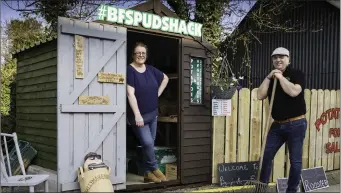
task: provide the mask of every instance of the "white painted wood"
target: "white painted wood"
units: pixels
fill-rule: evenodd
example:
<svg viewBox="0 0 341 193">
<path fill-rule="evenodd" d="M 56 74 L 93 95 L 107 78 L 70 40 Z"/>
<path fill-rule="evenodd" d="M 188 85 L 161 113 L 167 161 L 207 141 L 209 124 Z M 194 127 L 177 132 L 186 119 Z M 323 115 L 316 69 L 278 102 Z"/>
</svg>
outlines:
<svg viewBox="0 0 341 193">
<path fill-rule="evenodd" d="M 5 163 L 4 156 L 2 150 L 2 148 L 0 148 L 0 174 L 1 172 L 0 186 L 9 187 L 19 186 L 22 187 L 29 187 L 30 192 L 34 192 L 34 186 L 35 186 L 41 183 L 45 183 L 46 185 L 49 175 L 26 175 L 24 164 L 22 158 L 20 149 L 18 143 L 18 139 L 16 133 L 11 134 L 7 134 L 1 133 L 0 136 L 4 138 L 5 146 L 5 150 L 7 159 L 8 173 L 7 172 L 5 167 Z M 22 175 L 19 175 L 13 176 L 11 172 L 10 161 L 9 157 L 6 137 L 12 137 L 13 139 L 20 167 Z M 48 192 L 48 186 L 45 186 L 45 192 Z"/>
<path fill-rule="evenodd" d="M 113 185 L 121 184 L 119 186 L 125 188 L 126 146 L 125 142 L 126 134 L 126 84 L 104 83 L 98 83 L 97 78 L 98 72 L 108 72 L 119 73 L 126 76 L 126 29 L 103 24 L 68 19 L 60 17 L 58 25 L 66 24 L 77 27 L 77 30 L 70 30 L 76 33 L 82 27 L 82 35 L 99 31 L 107 33 L 117 34 L 121 37 L 125 37 L 123 40 L 113 40 L 92 36 L 84 36 L 84 79 L 75 79 L 74 74 L 74 34 L 66 33 L 61 33 L 60 27 L 58 33 L 58 83 L 57 100 L 59 109 L 57 110 L 58 118 L 58 191 L 66 191 L 79 189 L 77 178 L 77 169 L 84 164 L 84 156 L 90 152 L 96 152 L 101 155 L 103 160 L 111 169 L 111 180 Z M 110 96 L 110 105 L 78 105 L 78 97 L 81 95 L 94 96 Z M 86 31 L 89 29 L 93 31 Z"/>
<path fill-rule="evenodd" d="M 86 105 L 82 106 L 76 105 L 61 105 L 61 112 L 65 113 L 69 112 L 78 113 L 87 113 L 91 112 L 106 113 L 113 113 L 118 111 L 122 111 L 125 109 L 121 106 L 123 105 L 112 105 L 108 106 L 104 105 Z"/>
</svg>

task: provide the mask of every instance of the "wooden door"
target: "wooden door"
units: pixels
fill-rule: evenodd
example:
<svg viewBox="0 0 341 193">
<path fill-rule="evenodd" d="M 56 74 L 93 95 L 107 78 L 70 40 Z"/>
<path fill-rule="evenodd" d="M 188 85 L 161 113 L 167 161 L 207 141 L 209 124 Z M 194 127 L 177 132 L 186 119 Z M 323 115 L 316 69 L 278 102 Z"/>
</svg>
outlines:
<svg viewBox="0 0 341 193">
<path fill-rule="evenodd" d="M 211 149 L 211 136 L 212 130 L 210 93 L 208 88 L 211 82 L 211 72 L 209 63 L 210 59 L 206 50 L 200 43 L 190 39 L 182 38 L 182 86 L 181 123 L 181 175 L 181 182 L 184 184 L 204 182 L 211 182 L 211 162 L 212 158 Z"/>
<path fill-rule="evenodd" d="M 57 96 L 58 102 L 57 116 L 58 120 L 58 191 L 63 191 L 79 189 L 77 178 L 77 168 L 83 165 L 85 155 L 90 152 L 96 152 L 101 155 L 103 160 L 111 169 L 111 180 L 115 188 L 125 188 L 126 174 L 126 87 L 125 79 L 126 73 L 126 28 L 118 27 L 90 22 L 86 22 L 64 18 L 58 18 L 58 70 L 57 74 L 58 86 Z M 124 79 L 118 78 L 112 78 L 114 74 L 122 75 Z M 108 73 L 100 75 L 102 73 Z"/>
</svg>

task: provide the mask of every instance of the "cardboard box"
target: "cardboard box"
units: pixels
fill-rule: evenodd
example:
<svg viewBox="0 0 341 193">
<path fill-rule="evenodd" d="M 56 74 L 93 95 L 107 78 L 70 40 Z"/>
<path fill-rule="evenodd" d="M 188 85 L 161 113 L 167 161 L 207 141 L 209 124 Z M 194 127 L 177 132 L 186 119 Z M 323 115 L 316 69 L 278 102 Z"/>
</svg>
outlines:
<svg viewBox="0 0 341 193">
<path fill-rule="evenodd" d="M 166 170 L 165 174 L 167 179 L 170 180 L 177 180 L 177 167 L 176 163 L 173 163 L 169 164 L 165 164 L 165 170 Z"/>
</svg>

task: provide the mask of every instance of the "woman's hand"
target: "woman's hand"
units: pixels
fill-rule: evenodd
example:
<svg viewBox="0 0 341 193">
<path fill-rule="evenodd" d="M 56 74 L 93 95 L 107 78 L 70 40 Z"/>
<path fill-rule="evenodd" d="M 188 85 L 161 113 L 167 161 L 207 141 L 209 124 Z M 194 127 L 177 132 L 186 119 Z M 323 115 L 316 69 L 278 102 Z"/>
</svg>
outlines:
<svg viewBox="0 0 341 193">
<path fill-rule="evenodd" d="M 143 127 L 144 125 L 144 121 L 142 116 L 140 115 L 142 114 L 138 114 L 136 115 L 135 116 L 135 121 L 137 126 L 139 127 Z"/>
</svg>

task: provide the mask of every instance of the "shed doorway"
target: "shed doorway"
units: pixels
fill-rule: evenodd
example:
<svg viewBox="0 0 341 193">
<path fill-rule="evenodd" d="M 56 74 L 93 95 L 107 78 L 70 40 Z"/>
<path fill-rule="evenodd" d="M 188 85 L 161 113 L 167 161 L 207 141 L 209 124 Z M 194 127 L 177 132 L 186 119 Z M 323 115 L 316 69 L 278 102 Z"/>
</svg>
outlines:
<svg viewBox="0 0 341 193">
<path fill-rule="evenodd" d="M 148 54 L 146 64 L 153 66 L 165 73 L 170 78 L 167 86 L 163 93 L 159 98 L 159 113 L 156 138 L 155 141 L 155 150 L 156 158 L 158 162 L 159 168 L 167 177 L 170 182 L 178 180 L 177 178 L 178 174 L 177 168 L 179 161 L 179 129 L 180 127 L 178 123 L 180 100 L 180 89 L 179 68 L 179 39 L 153 34 L 136 31 L 132 31 L 128 30 L 127 35 L 127 65 L 130 65 L 132 58 L 131 58 L 134 46 L 137 42 L 141 42 L 147 45 L 148 49 Z M 145 183 L 143 176 L 143 168 L 141 164 L 142 158 L 143 158 L 139 141 L 132 131 L 131 126 L 127 124 L 127 136 L 126 142 L 127 156 L 126 185 L 131 187 L 149 185 L 155 183 Z M 129 104 L 127 99 L 127 109 Z"/>
</svg>

